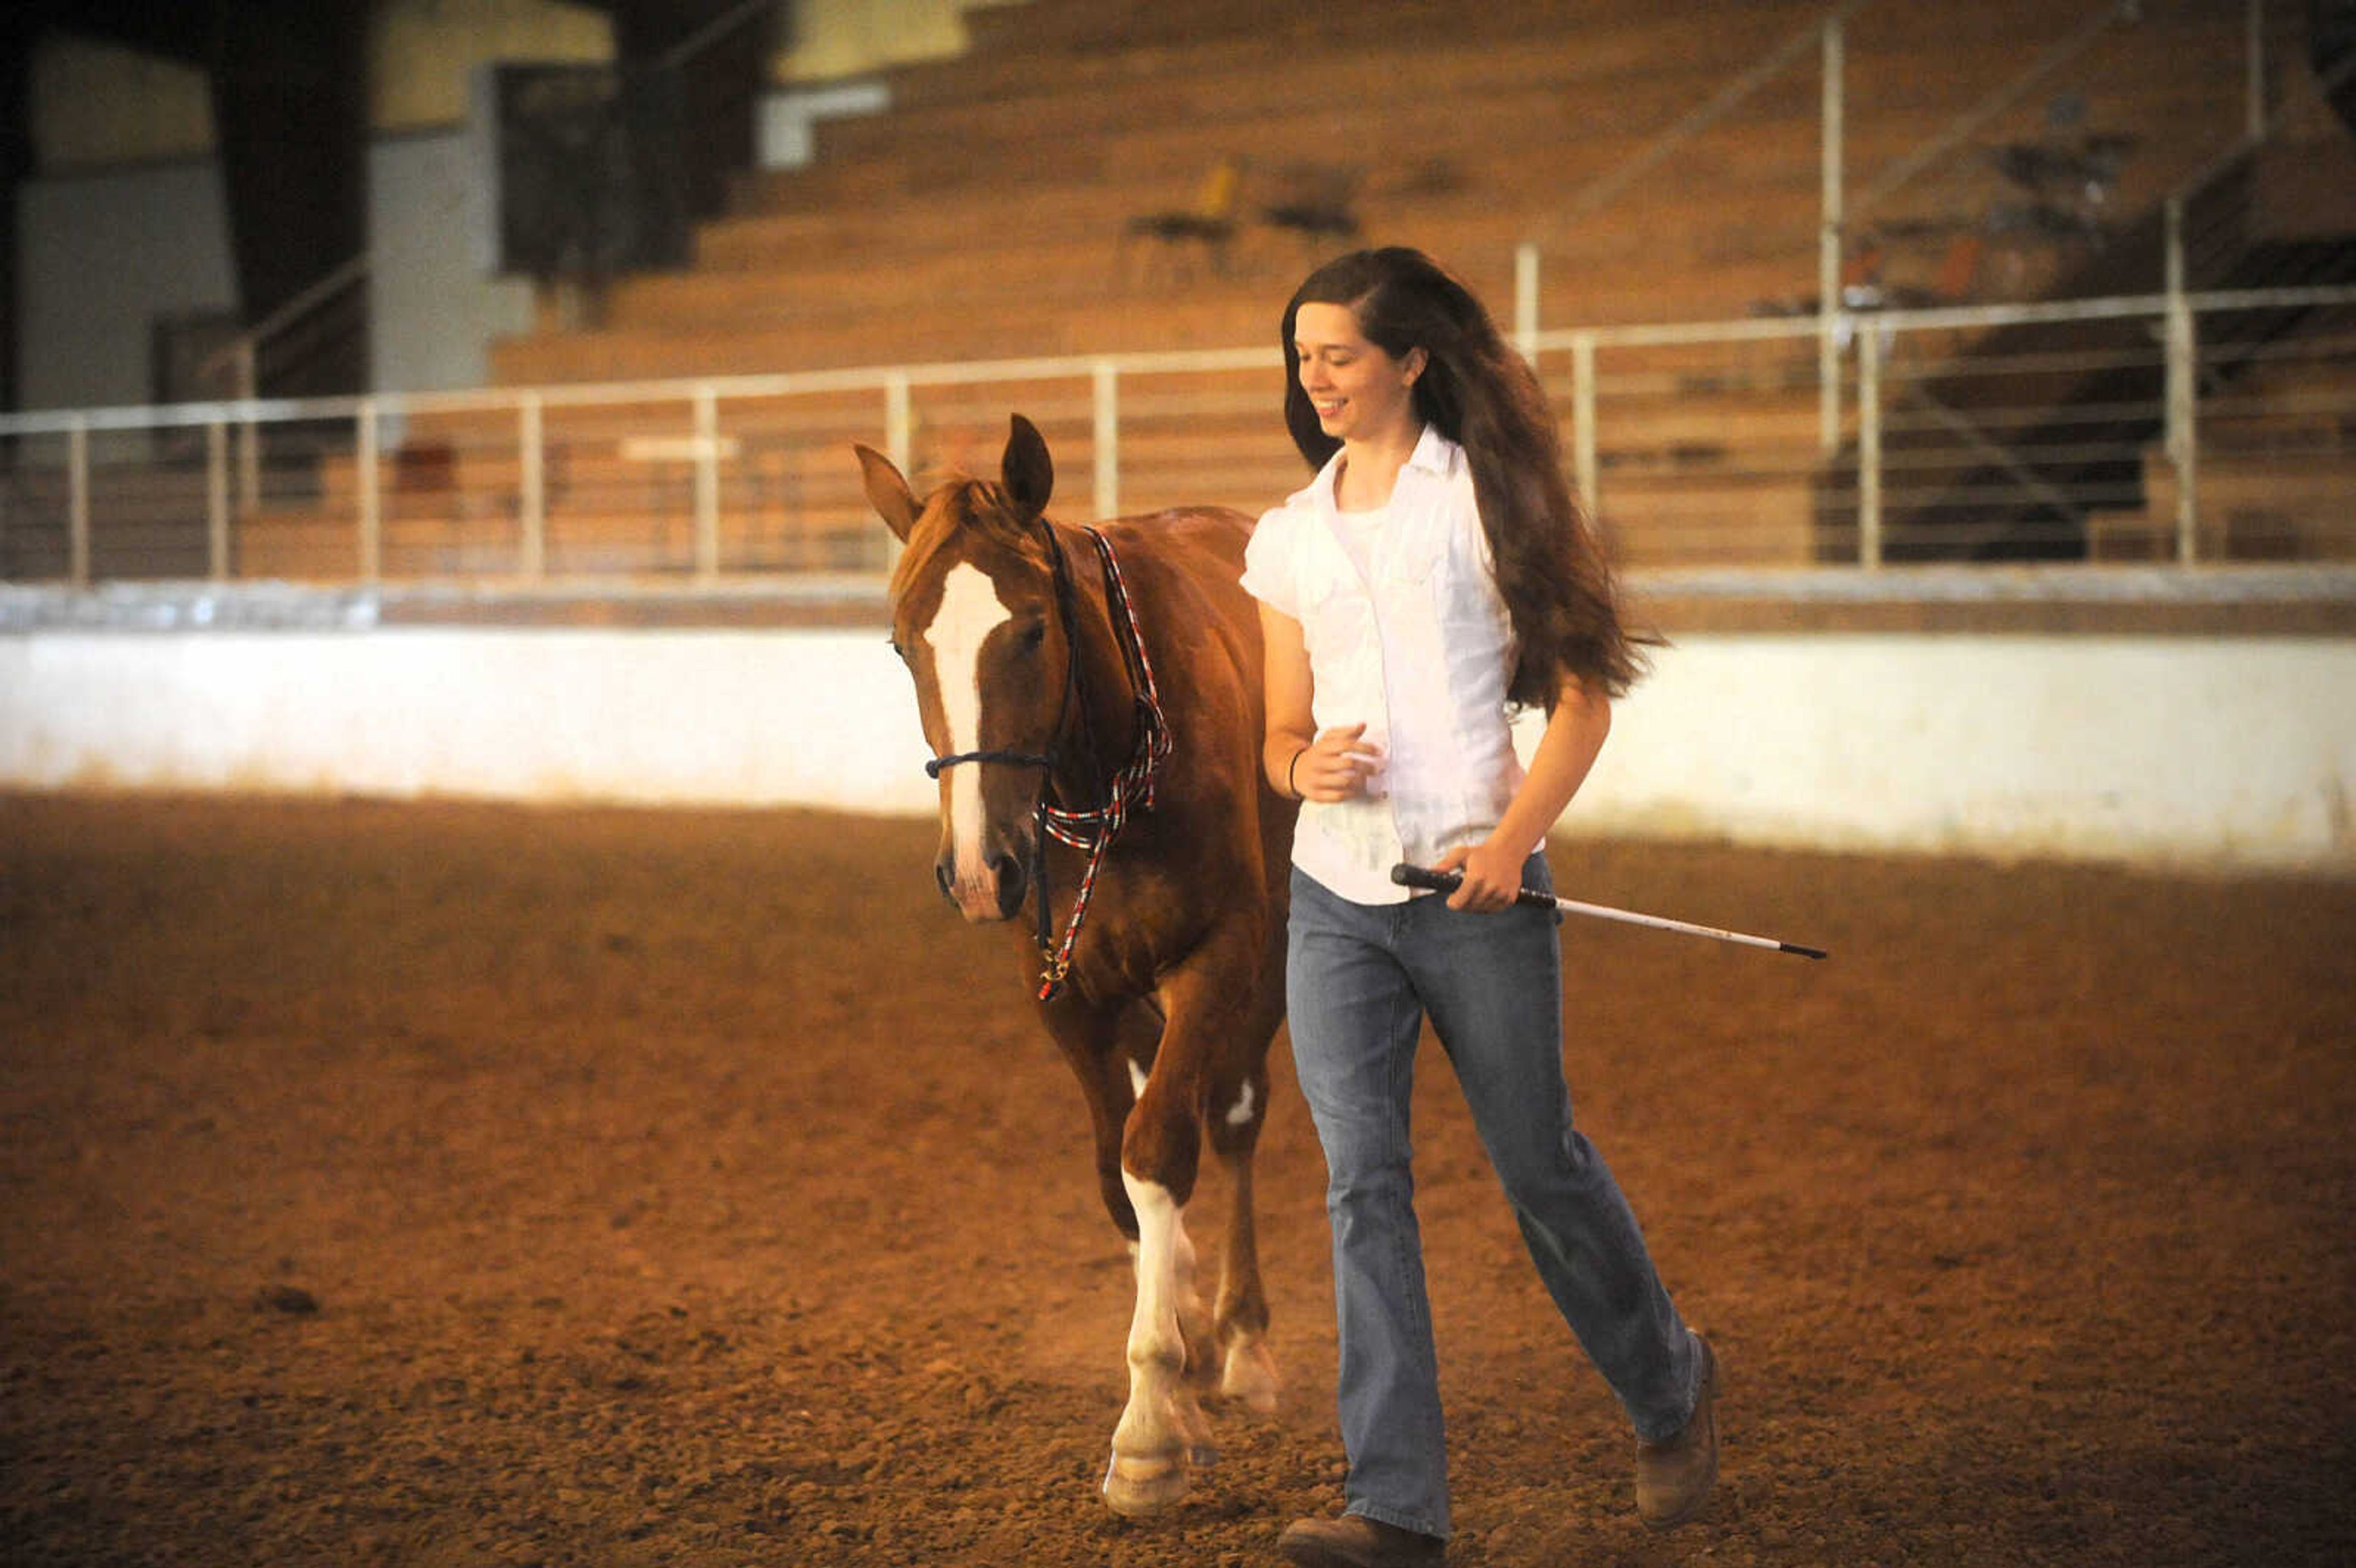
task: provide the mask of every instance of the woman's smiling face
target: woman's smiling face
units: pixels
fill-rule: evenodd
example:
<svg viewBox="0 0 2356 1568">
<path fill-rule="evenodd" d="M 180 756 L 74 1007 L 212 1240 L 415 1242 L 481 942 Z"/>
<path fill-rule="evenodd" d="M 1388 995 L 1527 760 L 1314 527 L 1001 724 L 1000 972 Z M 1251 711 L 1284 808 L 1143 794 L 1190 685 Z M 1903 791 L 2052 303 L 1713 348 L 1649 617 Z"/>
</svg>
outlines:
<svg viewBox="0 0 2356 1568">
<path fill-rule="evenodd" d="M 1409 434 L 1419 422 L 1412 402 L 1412 387 L 1427 358 L 1420 347 L 1397 359 L 1364 336 L 1355 312 L 1346 305 L 1308 302 L 1299 306 L 1294 321 L 1294 347 L 1299 358 L 1299 379 L 1326 435 L 1346 442 L 1372 443 Z"/>
</svg>

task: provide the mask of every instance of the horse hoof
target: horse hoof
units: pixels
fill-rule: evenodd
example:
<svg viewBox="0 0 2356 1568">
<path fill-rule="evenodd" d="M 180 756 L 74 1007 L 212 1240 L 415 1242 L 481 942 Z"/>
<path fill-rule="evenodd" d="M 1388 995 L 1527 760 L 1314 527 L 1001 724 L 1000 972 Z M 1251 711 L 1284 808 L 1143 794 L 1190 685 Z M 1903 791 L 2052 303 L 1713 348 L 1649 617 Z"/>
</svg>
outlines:
<svg viewBox="0 0 2356 1568">
<path fill-rule="evenodd" d="M 1175 1456 L 1127 1456 L 1114 1453 L 1100 1488 L 1108 1506 L 1116 1513 L 1130 1518 L 1146 1518 L 1162 1513 L 1184 1498 L 1189 1487 L 1188 1469 L 1183 1459 Z"/>
<path fill-rule="evenodd" d="M 1240 1404 L 1256 1415 L 1271 1416 L 1278 1407 L 1280 1384 L 1273 1360 L 1265 1345 L 1256 1339 L 1233 1343 L 1225 1360 L 1219 1389 L 1222 1400 Z"/>
</svg>

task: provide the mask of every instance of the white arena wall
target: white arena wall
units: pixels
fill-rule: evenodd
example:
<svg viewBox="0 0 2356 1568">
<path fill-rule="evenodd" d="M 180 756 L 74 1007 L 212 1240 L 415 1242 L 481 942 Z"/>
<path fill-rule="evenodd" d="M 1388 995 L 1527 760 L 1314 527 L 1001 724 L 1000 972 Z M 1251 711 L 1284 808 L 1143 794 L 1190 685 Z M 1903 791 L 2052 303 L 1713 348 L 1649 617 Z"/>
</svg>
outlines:
<svg viewBox="0 0 2356 1568">
<path fill-rule="evenodd" d="M 1614 734 L 1562 833 L 1722 839 L 1763 846 L 2108 860 L 2176 867 L 2356 872 L 2356 639 L 2335 635 L 1794 634 L 1682 634 L 1616 713 Z M 631 629 L 375 624 L 357 613 L 348 624 L 246 629 L 0 624 L 0 787 L 36 791 L 252 792 L 659 805 L 799 805 L 872 813 L 929 813 L 936 804 L 905 677 L 877 628 Z"/>
</svg>

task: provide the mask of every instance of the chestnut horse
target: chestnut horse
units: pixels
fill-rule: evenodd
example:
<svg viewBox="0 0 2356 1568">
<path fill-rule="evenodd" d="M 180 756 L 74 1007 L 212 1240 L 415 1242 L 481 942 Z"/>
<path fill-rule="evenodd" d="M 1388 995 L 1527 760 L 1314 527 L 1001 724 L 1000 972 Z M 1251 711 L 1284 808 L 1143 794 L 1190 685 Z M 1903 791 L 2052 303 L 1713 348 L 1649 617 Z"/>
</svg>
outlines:
<svg viewBox="0 0 2356 1568">
<path fill-rule="evenodd" d="M 1018 960 L 1048 970 L 1037 989 L 1040 1019 L 1078 1077 L 1093 1125 L 1101 1198 L 1135 1255 L 1136 1304 L 1126 1349 L 1130 1389 L 1101 1488 L 1109 1506 L 1128 1516 L 1159 1512 L 1186 1493 L 1190 1468 L 1212 1456 L 1196 1389 L 1268 1413 L 1277 1397 L 1254 1231 L 1251 1159 L 1269 1100 L 1265 1056 L 1281 1014 L 1292 804 L 1262 780 L 1263 691 L 1258 613 L 1238 582 L 1250 521 L 1231 510 L 1182 509 L 1079 528 L 1047 520 L 1053 462 L 1036 428 L 1015 415 L 998 482 L 957 480 L 919 500 L 887 458 L 859 446 L 868 500 L 905 547 L 890 583 L 893 644 L 910 671 L 940 791 L 939 887 L 969 922 L 1009 922 Z M 1194 1287 L 1195 1253 L 1183 1221 L 1205 1136 L 1232 1178 L 1220 1281 L 1207 1324 Z"/>
</svg>

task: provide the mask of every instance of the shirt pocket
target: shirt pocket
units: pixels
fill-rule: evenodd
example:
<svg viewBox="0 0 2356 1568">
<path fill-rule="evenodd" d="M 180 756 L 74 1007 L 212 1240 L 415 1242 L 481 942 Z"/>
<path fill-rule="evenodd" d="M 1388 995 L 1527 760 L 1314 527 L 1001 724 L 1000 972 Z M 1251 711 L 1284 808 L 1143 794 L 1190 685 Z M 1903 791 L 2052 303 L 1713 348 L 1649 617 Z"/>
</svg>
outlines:
<svg viewBox="0 0 2356 1568">
<path fill-rule="evenodd" d="M 1494 652 L 1509 635 L 1508 615 L 1479 544 L 1460 537 L 1434 550 L 1427 572 L 1427 591 L 1434 616 L 1448 636 L 1452 650 Z"/>
<path fill-rule="evenodd" d="M 1448 573 L 1448 539 L 1441 529 L 1427 527 L 1412 530 L 1408 536 L 1392 541 L 1379 570 L 1379 576 L 1386 586 L 1397 590 L 1434 586 Z"/>
<path fill-rule="evenodd" d="M 1305 645 L 1320 690 L 1346 681 L 1365 667 L 1364 662 L 1376 657 L 1371 607 L 1362 591 L 1328 574 L 1305 592 L 1301 622 Z"/>
</svg>

